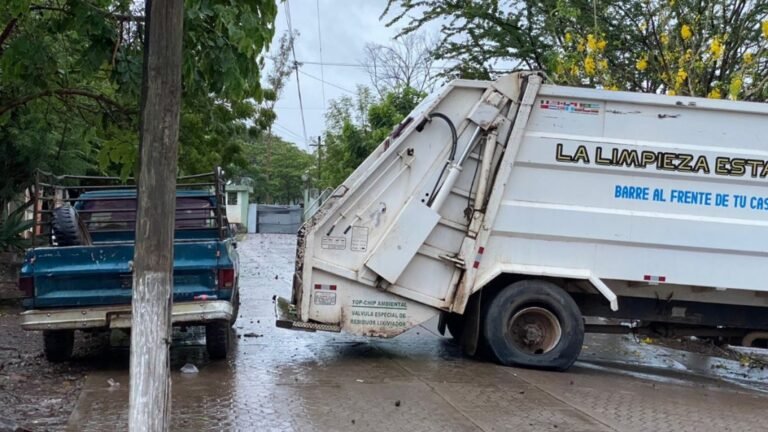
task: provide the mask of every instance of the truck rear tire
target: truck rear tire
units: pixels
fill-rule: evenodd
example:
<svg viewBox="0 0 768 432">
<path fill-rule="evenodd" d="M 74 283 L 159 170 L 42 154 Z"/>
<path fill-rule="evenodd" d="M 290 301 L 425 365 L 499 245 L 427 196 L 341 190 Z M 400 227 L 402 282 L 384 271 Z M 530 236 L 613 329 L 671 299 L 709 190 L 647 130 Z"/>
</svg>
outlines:
<svg viewBox="0 0 768 432">
<path fill-rule="evenodd" d="M 206 333 L 206 347 L 210 358 L 214 360 L 225 359 L 228 354 L 230 342 L 230 331 L 231 325 L 229 321 L 214 321 L 205 325 Z"/>
<path fill-rule="evenodd" d="M 51 225 L 52 233 L 55 237 L 57 246 L 73 246 L 84 245 L 90 243 L 79 219 L 77 212 L 72 206 L 66 204 L 53 210 Z"/>
<path fill-rule="evenodd" d="M 57 363 L 66 361 L 71 359 L 74 343 L 74 330 L 43 330 L 44 351 L 46 358 L 49 362 Z"/>
<path fill-rule="evenodd" d="M 501 291 L 491 300 L 483 321 L 483 334 L 491 353 L 499 363 L 509 366 L 516 366 L 563 371 L 569 368 L 576 360 L 581 350 L 584 337 L 584 323 L 579 308 L 569 294 L 555 284 L 540 280 L 523 280 L 510 285 Z"/>
</svg>

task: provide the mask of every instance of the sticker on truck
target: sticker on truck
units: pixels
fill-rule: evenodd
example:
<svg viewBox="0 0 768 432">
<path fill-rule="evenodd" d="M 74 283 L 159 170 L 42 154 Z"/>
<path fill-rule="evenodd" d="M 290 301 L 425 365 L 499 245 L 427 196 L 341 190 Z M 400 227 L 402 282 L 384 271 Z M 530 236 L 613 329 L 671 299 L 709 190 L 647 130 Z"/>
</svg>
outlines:
<svg viewBox="0 0 768 432">
<path fill-rule="evenodd" d="M 315 305 L 324 306 L 332 306 L 336 305 L 337 300 L 337 296 L 336 292 L 337 288 L 337 285 L 321 284 L 315 284 L 313 294 L 313 301 Z"/>
<path fill-rule="evenodd" d="M 370 327 L 403 329 L 407 327 L 406 319 L 407 317 L 407 303 L 402 301 L 376 300 L 352 299 L 351 314 L 350 324 Z"/>
<path fill-rule="evenodd" d="M 562 111 L 568 113 L 594 115 L 598 115 L 600 111 L 600 104 L 591 102 L 566 101 L 562 100 L 549 100 L 541 99 L 539 105 L 539 109 L 558 111 Z"/>
<path fill-rule="evenodd" d="M 368 227 L 352 226 L 351 243 L 350 247 L 351 251 L 362 252 L 366 252 L 368 245 Z"/>
<path fill-rule="evenodd" d="M 321 248 L 323 249 L 338 250 L 342 250 L 346 249 L 346 237 L 336 237 L 326 236 L 321 238 Z"/>
</svg>

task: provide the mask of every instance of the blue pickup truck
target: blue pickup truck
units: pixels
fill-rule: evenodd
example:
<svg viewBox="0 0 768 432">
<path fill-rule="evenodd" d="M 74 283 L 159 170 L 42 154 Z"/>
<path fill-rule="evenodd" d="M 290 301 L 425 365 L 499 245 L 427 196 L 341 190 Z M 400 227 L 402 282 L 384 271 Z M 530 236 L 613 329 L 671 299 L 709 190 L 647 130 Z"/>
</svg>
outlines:
<svg viewBox="0 0 768 432">
<path fill-rule="evenodd" d="M 114 184 L 118 179 L 94 179 L 90 177 L 46 177 L 37 181 L 35 211 L 35 246 L 27 251 L 19 280 L 19 287 L 26 295 L 21 326 L 26 330 L 42 330 L 45 355 L 51 361 L 65 361 L 72 356 L 75 330 L 87 331 L 130 328 L 136 206 L 136 188 Z M 175 227 L 172 322 L 176 326 L 205 326 L 207 350 L 211 358 L 219 359 L 227 357 L 231 335 L 230 328 L 237 317 L 239 304 L 237 243 L 233 231 L 227 222 L 223 183 L 220 170 L 216 170 L 208 181 L 201 175 L 180 178 L 177 195 Z M 54 185 L 52 178 L 68 186 Z"/>
</svg>

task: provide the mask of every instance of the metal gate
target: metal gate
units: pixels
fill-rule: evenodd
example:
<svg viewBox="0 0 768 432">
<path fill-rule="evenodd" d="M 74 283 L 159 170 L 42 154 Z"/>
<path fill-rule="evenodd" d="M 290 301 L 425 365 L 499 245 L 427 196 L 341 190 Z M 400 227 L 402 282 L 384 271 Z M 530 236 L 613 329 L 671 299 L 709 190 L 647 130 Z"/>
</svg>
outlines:
<svg viewBox="0 0 768 432">
<path fill-rule="evenodd" d="M 302 222 L 302 208 L 297 205 L 267 205 L 259 204 L 257 214 L 257 233 L 264 233 L 296 234 Z"/>
</svg>

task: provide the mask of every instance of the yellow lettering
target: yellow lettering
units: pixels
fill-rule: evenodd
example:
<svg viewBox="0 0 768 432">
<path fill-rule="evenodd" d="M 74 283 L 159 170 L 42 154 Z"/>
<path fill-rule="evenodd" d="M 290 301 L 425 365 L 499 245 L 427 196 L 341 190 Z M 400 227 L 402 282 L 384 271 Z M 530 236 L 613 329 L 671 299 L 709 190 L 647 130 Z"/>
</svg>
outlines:
<svg viewBox="0 0 768 432">
<path fill-rule="evenodd" d="M 573 158 L 573 161 L 576 162 L 581 161 L 587 164 L 590 162 L 587 150 L 585 146 L 581 145 L 577 147 L 577 149 Z"/>
<path fill-rule="evenodd" d="M 692 171 L 697 172 L 702 171 L 706 174 L 710 174 L 710 169 L 709 167 L 707 158 L 704 156 L 699 156 L 694 166 Z"/>
</svg>

